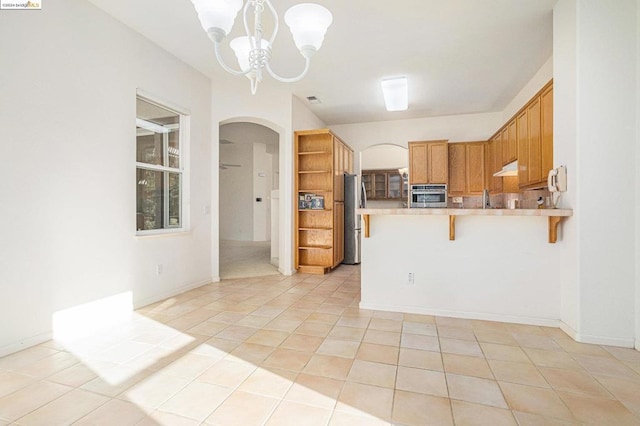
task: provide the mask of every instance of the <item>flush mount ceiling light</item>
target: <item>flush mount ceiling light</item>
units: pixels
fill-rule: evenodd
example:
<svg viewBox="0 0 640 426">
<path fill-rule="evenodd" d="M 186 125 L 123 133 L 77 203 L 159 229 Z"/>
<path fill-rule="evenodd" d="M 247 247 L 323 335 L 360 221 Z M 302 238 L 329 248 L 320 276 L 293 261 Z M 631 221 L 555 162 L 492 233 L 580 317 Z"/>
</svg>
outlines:
<svg viewBox="0 0 640 426">
<path fill-rule="evenodd" d="M 400 111 L 407 110 L 408 106 L 408 85 L 406 77 L 397 77 L 399 78 L 384 79 L 381 83 L 385 103 L 387 111 Z"/>
<path fill-rule="evenodd" d="M 211 40 L 214 41 L 216 58 L 223 68 L 228 72 L 235 75 L 245 75 L 250 79 L 252 95 L 256 93 L 258 83 L 262 81 L 264 69 L 275 79 L 285 83 L 298 81 L 304 77 L 309 69 L 311 58 L 321 46 L 327 29 L 332 22 L 332 15 L 327 9 L 319 5 L 310 3 L 302 3 L 289 8 L 284 15 L 285 22 L 289 26 L 296 45 L 305 60 L 305 68 L 299 76 L 291 78 L 284 78 L 277 75 L 270 67 L 271 47 L 277 34 L 279 23 L 277 14 L 270 0 L 246 0 L 243 11 L 243 17 L 246 36 L 235 38 L 230 43 L 230 47 L 234 50 L 241 70 L 234 70 L 225 64 L 220 54 L 220 44 L 231 30 L 238 12 L 243 7 L 243 0 L 192 0 L 202 26 Z M 274 23 L 274 29 L 269 40 L 263 39 L 262 15 L 266 5 L 273 17 Z M 252 33 L 249 29 L 248 16 L 249 7 L 253 8 L 254 24 Z"/>
</svg>

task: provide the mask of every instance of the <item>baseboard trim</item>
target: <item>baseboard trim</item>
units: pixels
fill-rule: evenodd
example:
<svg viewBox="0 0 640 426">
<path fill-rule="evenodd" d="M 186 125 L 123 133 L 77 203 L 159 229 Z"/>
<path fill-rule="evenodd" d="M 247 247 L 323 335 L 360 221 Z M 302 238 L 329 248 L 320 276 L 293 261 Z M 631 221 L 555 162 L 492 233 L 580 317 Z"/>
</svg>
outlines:
<svg viewBox="0 0 640 426">
<path fill-rule="evenodd" d="M 614 338 L 599 336 L 587 335 L 578 332 L 563 322 L 561 322 L 560 328 L 574 340 L 578 342 L 583 343 L 602 345 L 630 348 L 634 348 L 634 339 Z M 638 349 L 639 341 L 635 339 L 635 348 Z"/>
<path fill-rule="evenodd" d="M 633 338 L 628 339 L 620 338 L 612 338 L 600 336 L 595 336 L 578 333 L 574 339 L 574 340 L 583 343 L 621 347 L 630 348 L 634 348 L 634 343 L 637 345 Z"/>
<path fill-rule="evenodd" d="M 210 283 L 211 283 L 211 279 L 207 279 L 185 285 L 166 292 L 155 295 L 145 299 L 133 301 L 133 306 L 134 310 L 144 307 L 165 299 L 178 295 Z"/>
<path fill-rule="evenodd" d="M 640 351 L 640 340 L 636 340 L 635 343 L 635 349 L 639 351 Z"/>
<path fill-rule="evenodd" d="M 221 281 L 221 277 L 219 276 L 214 276 L 216 277 L 212 277 L 211 280 L 212 283 L 217 283 Z"/>
<path fill-rule="evenodd" d="M 18 342 L 10 344 L 1 348 L 0 349 L 0 357 L 2 357 L 21 351 L 40 344 L 45 342 L 51 340 L 53 335 L 52 330 L 26 339 L 23 339 Z"/>
<path fill-rule="evenodd" d="M 507 315 L 472 312 L 456 311 L 433 309 L 428 309 L 417 307 L 369 304 L 370 303 L 360 302 L 359 307 L 365 309 L 415 314 L 430 315 L 457 318 L 478 320 L 502 322 L 550 327 L 560 327 L 561 323 L 558 319 L 553 319 Z"/>
<path fill-rule="evenodd" d="M 578 333 L 571 327 L 562 321 L 560 321 L 560 329 L 572 338 L 572 339 L 577 341 L 577 337 Z"/>
</svg>

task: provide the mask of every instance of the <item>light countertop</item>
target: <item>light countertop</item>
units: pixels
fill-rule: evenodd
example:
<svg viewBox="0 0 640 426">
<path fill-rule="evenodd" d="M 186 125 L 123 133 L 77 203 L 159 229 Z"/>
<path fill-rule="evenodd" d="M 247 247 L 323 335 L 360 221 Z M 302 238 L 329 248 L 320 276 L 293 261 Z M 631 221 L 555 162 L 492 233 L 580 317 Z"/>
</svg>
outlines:
<svg viewBox="0 0 640 426">
<path fill-rule="evenodd" d="M 479 216 L 533 216 L 556 217 L 567 217 L 573 215 L 573 209 L 472 209 L 450 208 L 399 208 L 395 209 L 383 208 L 365 208 L 356 210 L 357 214 L 366 215 L 437 215 L 460 216 L 468 216 L 472 215 Z"/>
</svg>

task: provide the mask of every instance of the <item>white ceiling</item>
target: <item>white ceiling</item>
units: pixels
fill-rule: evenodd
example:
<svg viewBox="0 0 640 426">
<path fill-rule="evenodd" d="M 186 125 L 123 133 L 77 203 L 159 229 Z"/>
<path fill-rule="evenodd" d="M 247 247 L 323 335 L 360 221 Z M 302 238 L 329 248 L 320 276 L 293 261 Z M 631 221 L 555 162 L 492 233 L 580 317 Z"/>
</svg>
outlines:
<svg viewBox="0 0 640 426">
<path fill-rule="evenodd" d="M 291 84 L 280 83 L 267 76 L 262 84 L 289 87 L 295 95 L 304 100 L 308 96 L 317 96 L 323 103 L 309 106 L 327 125 L 498 111 L 502 111 L 508 103 L 552 55 L 552 9 L 557 0 L 313 0 L 332 11 L 334 19 L 320 51 L 314 56 L 309 73 L 302 81 Z M 90 0 L 90 1 L 171 53 L 215 80 L 223 71 L 214 58 L 213 46 L 202 29 L 190 0 Z M 281 17 L 288 8 L 302 0 L 271 0 L 281 19 L 281 27 L 273 48 L 272 68 L 284 76 L 294 76 L 300 72 L 304 64 Z M 389 113 L 385 110 L 379 83 L 382 78 L 406 74 L 409 81 L 409 111 Z M 240 34 L 242 23 L 240 15 L 228 40 Z M 223 50 L 228 51 L 229 64 L 237 67 L 226 41 Z"/>
</svg>

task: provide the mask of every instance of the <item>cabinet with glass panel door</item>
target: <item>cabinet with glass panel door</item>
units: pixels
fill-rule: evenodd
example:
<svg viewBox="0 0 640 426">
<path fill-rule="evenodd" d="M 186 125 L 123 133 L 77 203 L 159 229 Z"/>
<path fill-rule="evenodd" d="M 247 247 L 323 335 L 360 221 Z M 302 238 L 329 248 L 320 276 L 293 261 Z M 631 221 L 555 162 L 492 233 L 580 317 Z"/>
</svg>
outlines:
<svg viewBox="0 0 640 426">
<path fill-rule="evenodd" d="M 376 200 L 399 200 L 407 197 L 407 189 L 406 182 L 396 168 L 392 170 L 362 170 L 362 181 L 366 190 L 367 199 Z"/>
</svg>

